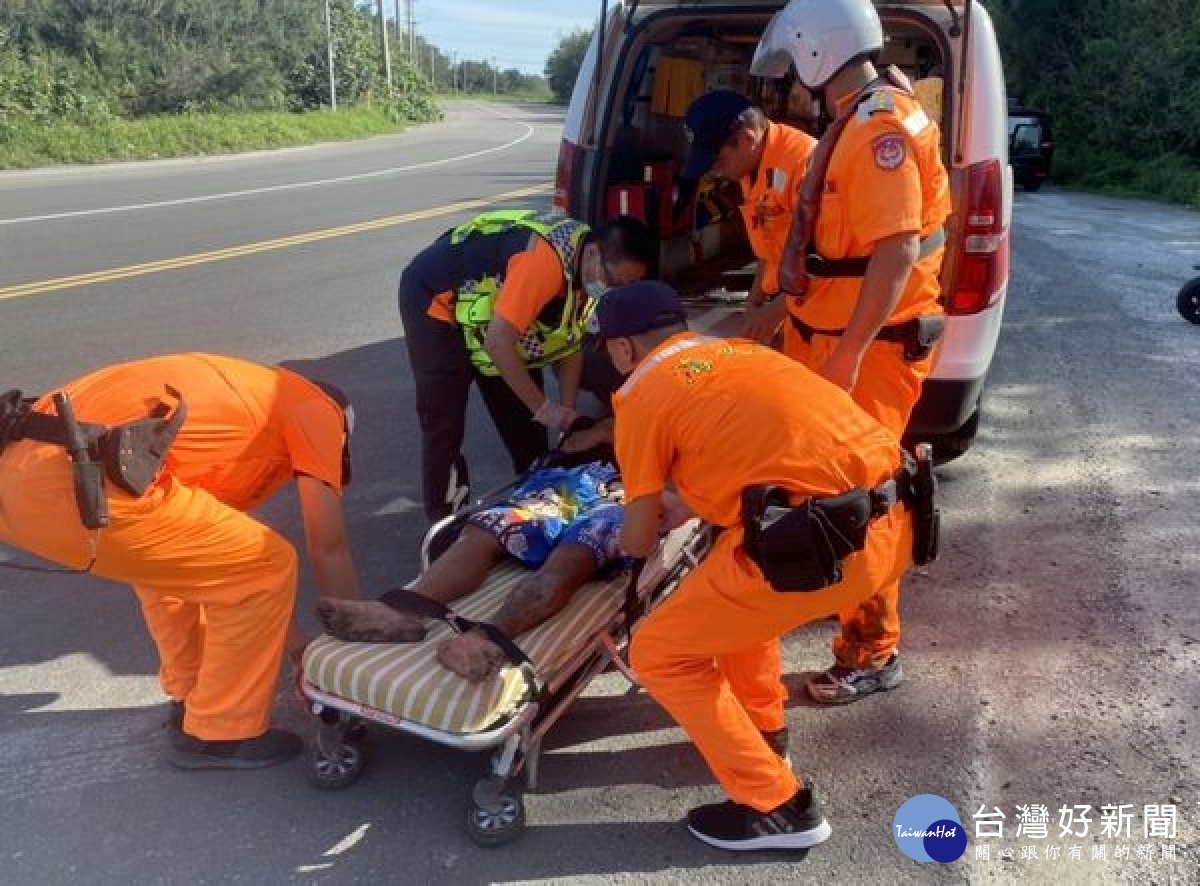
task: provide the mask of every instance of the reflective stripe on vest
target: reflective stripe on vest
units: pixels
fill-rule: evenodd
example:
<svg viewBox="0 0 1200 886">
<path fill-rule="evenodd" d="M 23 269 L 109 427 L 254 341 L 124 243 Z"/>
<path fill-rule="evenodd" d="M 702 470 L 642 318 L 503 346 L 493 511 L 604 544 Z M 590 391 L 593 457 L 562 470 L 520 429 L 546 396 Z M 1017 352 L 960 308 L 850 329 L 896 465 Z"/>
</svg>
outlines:
<svg viewBox="0 0 1200 886">
<path fill-rule="evenodd" d="M 575 289 L 575 269 L 578 253 L 583 240 L 590 230 L 587 225 L 570 218 L 540 214 L 533 210 L 498 210 L 483 213 L 451 231 L 451 244 L 457 246 L 473 235 L 494 236 L 519 228 L 527 230 L 548 243 L 559 257 L 567 287 L 561 318 L 556 327 L 536 319 L 521 335 L 517 344 L 518 353 L 527 367 L 538 368 L 558 361 L 581 349 L 589 320 L 595 309 L 595 301 Z M 454 313 L 457 324 L 463 332 L 471 364 L 482 374 L 496 377 L 499 372 L 483 344 L 494 313 L 495 301 L 503 284 L 498 267 L 495 274 L 465 284 L 456 292 Z"/>
</svg>

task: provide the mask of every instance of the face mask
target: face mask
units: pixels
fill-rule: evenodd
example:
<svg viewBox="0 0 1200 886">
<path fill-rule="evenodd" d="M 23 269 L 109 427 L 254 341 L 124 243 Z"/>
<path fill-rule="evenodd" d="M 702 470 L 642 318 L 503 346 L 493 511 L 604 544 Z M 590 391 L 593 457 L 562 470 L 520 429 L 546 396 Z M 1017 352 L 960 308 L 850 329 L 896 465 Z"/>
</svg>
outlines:
<svg viewBox="0 0 1200 886">
<path fill-rule="evenodd" d="M 604 283 L 600 281 L 592 281 L 584 284 L 584 288 L 588 296 L 593 299 L 599 299 L 608 291 L 609 287 Z"/>
</svg>

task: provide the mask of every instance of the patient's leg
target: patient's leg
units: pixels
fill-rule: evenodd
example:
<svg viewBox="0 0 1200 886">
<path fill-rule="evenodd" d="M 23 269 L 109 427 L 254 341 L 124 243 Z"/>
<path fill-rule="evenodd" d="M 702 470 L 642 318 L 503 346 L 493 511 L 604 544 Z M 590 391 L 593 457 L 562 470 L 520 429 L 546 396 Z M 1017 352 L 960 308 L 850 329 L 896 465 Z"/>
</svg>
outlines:
<svg viewBox="0 0 1200 886">
<path fill-rule="evenodd" d="M 447 604 L 474 591 L 481 585 L 503 552 L 493 534 L 467 524 L 458 538 L 429 568 L 415 583 L 412 590 L 425 597 Z M 400 612 L 380 601 L 361 601 L 326 599 L 317 603 L 317 615 L 326 633 L 340 640 L 363 642 L 416 642 L 425 638 L 425 618 Z"/>
<path fill-rule="evenodd" d="M 583 544 L 564 543 L 555 548 L 539 570 L 524 576 L 491 621 L 506 635 L 513 638 L 545 621 L 565 607 L 576 591 L 596 573 L 598 565 L 592 549 Z M 506 661 L 504 653 L 480 632 L 472 631 L 464 635 L 447 638 L 438 647 L 438 658 L 443 666 L 470 681 L 481 681 L 498 671 Z"/>
</svg>

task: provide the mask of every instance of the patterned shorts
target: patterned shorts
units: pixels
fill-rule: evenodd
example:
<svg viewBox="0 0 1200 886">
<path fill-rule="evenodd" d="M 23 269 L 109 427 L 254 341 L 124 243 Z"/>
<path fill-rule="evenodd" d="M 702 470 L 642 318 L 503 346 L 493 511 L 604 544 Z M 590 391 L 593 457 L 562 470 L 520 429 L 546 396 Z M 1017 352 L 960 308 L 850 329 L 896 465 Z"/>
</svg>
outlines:
<svg viewBox="0 0 1200 886">
<path fill-rule="evenodd" d="M 541 568 L 554 548 L 562 544 L 582 545 L 592 551 L 598 571 L 622 558 L 618 545 L 618 537 L 623 518 L 623 506 L 607 502 L 594 505 L 568 521 L 550 510 L 517 505 L 502 505 L 471 515 L 467 523 L 492 534 L 509 554 L 531 569 Z"/>
</svg>

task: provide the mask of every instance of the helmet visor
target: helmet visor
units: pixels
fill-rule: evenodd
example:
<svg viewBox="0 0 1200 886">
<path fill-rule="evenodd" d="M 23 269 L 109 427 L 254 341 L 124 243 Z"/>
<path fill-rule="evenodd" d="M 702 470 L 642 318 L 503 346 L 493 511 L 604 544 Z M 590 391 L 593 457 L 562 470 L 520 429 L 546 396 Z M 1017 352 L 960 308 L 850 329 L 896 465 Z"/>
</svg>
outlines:
<svg viewBox="0 0 1200 886">
<path fill-rule="evenodd" d="M 791 51 L 796 39 L 793 26 L 782 13 L 777 13 L 772 19 L 759 41 L 751 65 L 752 76 L 776 79 L 785 76 L 793 61 Z"/>
</svg>

